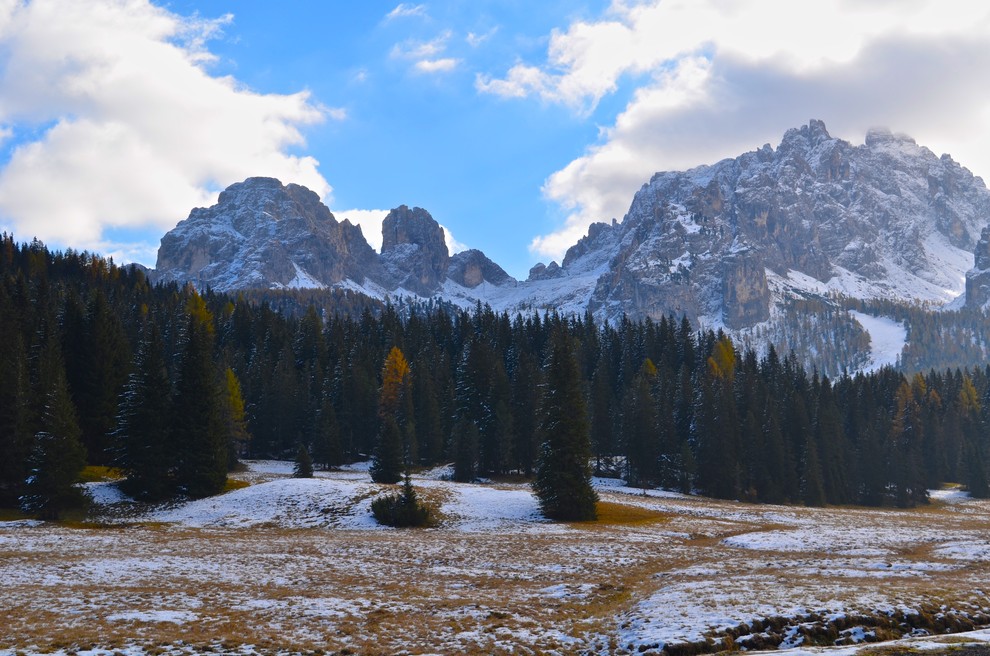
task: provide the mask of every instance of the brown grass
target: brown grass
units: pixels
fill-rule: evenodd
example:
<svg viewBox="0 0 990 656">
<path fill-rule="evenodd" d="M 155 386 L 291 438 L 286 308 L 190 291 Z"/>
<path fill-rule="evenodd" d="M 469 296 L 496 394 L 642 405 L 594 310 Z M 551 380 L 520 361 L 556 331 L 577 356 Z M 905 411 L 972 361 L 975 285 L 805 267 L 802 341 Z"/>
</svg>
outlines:
<svg viewBox="0 0 990 656">
<path fill-rule="evenodd" d="M 593 522 L 574 523 L 574 525 L 580 528 L 618 526 L 631 526 L 652 524 L 669 521 L 669 515 L 652 509 L 608 501 L 599 501 L 596 507 L 597 511 L 597 519 Z"/>
<path fill-rule="evenodd" d="M 886 579 L 833 575 L 816 564 L 836 561 L 841 568 L 864 559 L 810 549 L 780 552 L 731 547 L 722 540 L 741 533 L 791 529 L 780 515 L 814 523 L 822 531 L 934 528 L 947 541 L 957 532 L 985 535 L 990 505 L 973 504 L 966 513 L 951 505 L 911 512 L 767 507 L 693 499 L 665 500 L 605 493 L 595 522 L 475 535 L 451 530 L 453 520 L 431 531 L 353 531 L 267 527 L 248 529 L 196 529 L 147 523 L 114 530 L 64 530 L 104 527 L 79 520 L 8 532 L 14 540 L 0 540 L 0 576 L 6 582 L 0 600 L 0 647 L 78 650 L 92 646 L 120 648 L 134 641 L 151 653 L 182 641 L 201 652 L 228 653 L 250 643 L 260 653 L 284 651 L 372 654 L 408 653 L 478 654 L 574 652 L 623 653 L 615 632 L 644 599 L 678 585 L 699 586 L 683 603 L 728 614 L 775 595 L 783 607 L 821 597 L 856 605 L 861 597 L 876 598 L 879 588 L 891 603 L 984 604 L 986 562 L 962 563 L 939 557 L 936 543 L 925 538 L 891 546 L 878 560 L 953 564 L 954 569 Z M 166 611 L 191 612 L 197 619 L 183 623 L 110 618 L 120 612 L 151 613 Z M 441 487 L 416 487 L 420 498 L 439 509 L 449 493 Z"/>
<path fill-rule="evenodd" d="M 224 487 L 221 493 L 225 493 L 251 486 L 249 482 L 242 480 L 228 477 L 225 482 Z"/>
<path fill-rule="evenodd" d="M 114 481 L 121 480 L 124 476 L 122 471 L 116 468 L 104 466 L 89 465 L 84 468 L 80 474 L 79 481 L 84 483 Z"/>
</svg>

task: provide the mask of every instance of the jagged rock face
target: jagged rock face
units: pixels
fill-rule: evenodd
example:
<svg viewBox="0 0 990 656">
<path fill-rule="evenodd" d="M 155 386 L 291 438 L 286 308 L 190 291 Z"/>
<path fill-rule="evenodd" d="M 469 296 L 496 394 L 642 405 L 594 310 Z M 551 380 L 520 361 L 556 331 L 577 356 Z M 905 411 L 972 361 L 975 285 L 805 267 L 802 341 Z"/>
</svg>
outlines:
<svg viewBox="0 0 990 656">
<path fill-rule="evenodd" d="M 608 255 L 608 270 L 599 280 L 591 299 L 591 307 L 601 318 L 614 319 L 620 311 L 638 318 L 676 312 L 709 325 L 743 328 L 768 318 L 774 289 L 789 293 L 834 291 L 855 297 L 891 297 L 945 302 L 960 291 L 980 229 L 990 221 L 990 193 L 981 181 L 946 155 L 938 157 L 909 138 L 880 130 L 871 131 L 861 147 L 830 136 L 821 120 L 787 132 L 776 151 L 768 145 L 739 157 L 688 171 L 656 174 L 636 195 L 622 223 L 592 225 L 588 235 L 568 251 L 563 274 L 590 259 Z"/>
<path fill-rule="evenodd" d="M 480 251 L 475 249 L 470 249 L 456 254 L 451 257 L 447 273 L 447 278 L 460 285 L 472 289 L 484 283 L 499 285 L 515 281 L 512 277 Z"/>
<path fill-rule="evenodd" d="M 990 226 L 984 228 L 975 250 L 975 261 L 974 268 L 967 273 L 966 278 L 965 305 L 970 308 L 977 309 L 986 309 L 990 303 Z"/>
<path fill-rule="evenodd" d="M 419 207 L 411 209 L 404 205 L 390 211 L 383 223 L 383 241 L 381 255 L 388 289 L 402 288 L 423 295 L 430 295 L 441 285 L 446 276 L 450 257 L 445 241 L 443 230 L 427 211 Z"/>
<path fill-rule="evenodd" d="M 770 294 L 765 273 L 765 266 L 761 258 L 751 257 L 749 253 L 737 253 L 723 259 L 722 286 L 723 317 L 726 325 L 730 328 L 742 328 L 767 320 L 770 315 L 769 308 Z"/>
<path fill-rule="evenodd" d="M 362 282 L 368 277 L 375 278 L 380 269 L 377 255 L 367 243 L 358 227 L 346 222 L 338 222 L 315 193 L 299 185 L 283 185 L 273 178 L 249 178 L 243 182 L 234 184 L 221 193 L 215 206 L 191 210 L 189 217 L 162 238 L 155 273 L 156 280 L 187 282 L 221 291 L 252 288 L 291 287 L 320 287 L 348 279 Z"/>
<path fill-rule="evenodd" d="M 560 277 L 563 271 L 556 261 L 551 261 L 549 265 L 546 265 L 541 262 L 535 265 L 529 270 L 528 279 L 530 281 L 548 280 Z"/>
</svg>

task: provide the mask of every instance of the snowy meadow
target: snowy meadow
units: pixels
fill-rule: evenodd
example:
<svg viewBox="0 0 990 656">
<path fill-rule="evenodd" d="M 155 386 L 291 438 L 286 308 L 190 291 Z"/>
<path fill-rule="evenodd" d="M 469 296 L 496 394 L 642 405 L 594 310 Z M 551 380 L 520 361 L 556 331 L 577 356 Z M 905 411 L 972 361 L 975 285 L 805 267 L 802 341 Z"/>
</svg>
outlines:
<svg viewBox="0 0 990 656">
<path fill-rule="evenodd" d="M 446 481 L 444 468 L 413 476 L 419 495 L 440 511 L 437 528 L 396 530 L 378 526 L 370 513 L 371 500 L 391 488 L 374 484 L 362 465 L 294 480 L 291 462 L 253 461 L 238 477 L 249 485 L 217 497 L 153 507 L 132 503 L 110 483 L 89 484 L 94 503 L 87 521 L 74 526 L 25 521 L 0 521 L 0 617 L 0 654 L 98 653 L 404 653 L 415 654 L 660 653 L 678 654 L 836 645 L 844 654 L 876 641 L 967 630 L 990 622 L 990 504 L 953 491 L 934 493 L 932 505 L 912 510 L 793 507 L 743 504 L 625 487 L 616 479 L 595 479 L 602 503 L 598 522 L 561 524 L 544 521 L 528 485 L 507 483 L 461 484 Z M 986 632 L 967 638 L 987 642 Z"/>
</svg>

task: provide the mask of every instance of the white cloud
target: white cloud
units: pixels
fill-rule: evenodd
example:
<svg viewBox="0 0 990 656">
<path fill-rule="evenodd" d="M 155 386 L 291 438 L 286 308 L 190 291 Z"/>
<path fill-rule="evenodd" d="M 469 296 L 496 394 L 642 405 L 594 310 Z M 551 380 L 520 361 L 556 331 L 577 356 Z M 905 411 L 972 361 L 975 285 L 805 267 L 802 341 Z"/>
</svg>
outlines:
<svg viewBox="0 0 990 656">
<path fill-rule="evenodd" d="M 443 32 L 434 39 L 427 41 L 408 40 L 400 44 L 394 45 L 389 55 L 394 59 L 412 60 L 414 70 L 421 73 L 444 73 L 455 69 L 460 63 L 459 59 L 440 56 L 446 51 L 448 43 L 452 36 L 452 32 L 448 30 Z"/>
<path fill-rule="evenodd" d="M 454 70 L 459 64 L 461 60 L 454 58 L 442 58 L 432 60 L 426 59 L 417 61 L 415 65 L 415 70 L 425 73 L 431 73 L 448 72 Z"/>
<path fill-rule="evenodd" d="M 374 209 L 370 210 L 358 209 L 334 210 L 333 214 L 338 221 L 348 220 L 353 224 L 359 225 L 366 240 L 376 251 L 380 252 L 383 240 L 382 231 L 382 224 L 390 210 Z M 450 230 L 441 224 L 445 237 L 445 242 L 451 255 L 469 248 L 454 238 Z"/>
<path fill-rule="evenodd" d="M 670 0 L 642 2 L 616 1 L 598 21 L 579 21 L 551 33 L 545 62 L 518 62 L 501 78 L 478 76 L 475 87 L 481 92 L 516 98 L 531 97 L 568 106 L 582 114 L 592 114 L 603 97 L 630 83 L 638 86 L 627 105 L 585 154 L 548 178 L 543 194 L 570 212 L 562 229 L 536 238 L 530 248 L 540 256 L 557 258 L 595 221 L 622 217 L 638 187 L 657 170 L 681 169 L 735 155 L 770 141 L 775 146 L 785 129 L 820 117 L 834 135 L 857 141 L 871 125 L 888 125 L 939 152 L 948 152 L 977 173 L 990 174 L 990 137 L 982 127 L 990 107 L 990 88 L 973 82 L 982 79 L 990 62 L 990 6 L 965 0 L 894 2 L 751 0 L 728 3 L 717 0 Z"/>
<path fill-rule="evenodd" d="M 421 4 L 417 5 L 413 5 L 405 3 L 401 3 L 386 15 L 385 20 L 393 20 L 398 18 L 413 17 L 426 17 L 426 6 Z"/>
<path fill-rule="evenodd" d="M 498 27 L 496 26 L 484 33 L 479 34 L 474 32 L 468 32 L 464 39 L 470 47 L 477 47 L 486 42 L 497 33 Z"/>
<path fill-rule="evenodd" d="M 390 54 L 393 59 L 402 59 L 417 60 L 427 58 L 434 57 L 446 51 L 447 43 L 452 35 L 450 31 L 445 31 L 432 40 L 426 41 L 408 40 L 400 44 L 396 44 L 392 49 Z"/>
<path fill-rule="evenodd" d="M 212 77 L 202 66 L 213 58 L 204 45 L 230 18 L 209 21 L 183 18 L 143 0 L 94 0 L 84 3 L 37 0 L 0 4 L 0 46 L 5 52 L 0 69 L 0 124 L 40 135 L 17 145 L 8 161 L 0 165 L 0 217 L 23 239 L 34 237 L 76 248 L 115 248 L 102 235 L 110 227 L 169 229 L 193 207 L 212 204 L 219 188 L 252 175 L 266 175 L 305 185 L 326 198 L 332 191 L 313 158 L 291 152 L 305 143 L 301 129 L 329 117 L 342 118 L 341 110 L 320 108 L 305 91 L 289 95 L 263 94 L 246 89 L 231 77 Z"/>
</svg>

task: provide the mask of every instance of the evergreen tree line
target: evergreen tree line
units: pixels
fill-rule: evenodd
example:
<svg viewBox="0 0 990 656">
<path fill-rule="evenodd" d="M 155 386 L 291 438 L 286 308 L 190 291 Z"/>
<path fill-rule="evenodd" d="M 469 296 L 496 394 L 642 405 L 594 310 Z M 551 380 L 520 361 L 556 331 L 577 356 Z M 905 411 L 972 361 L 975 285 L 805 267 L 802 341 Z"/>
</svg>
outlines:
<svg viewBox="0 0 990 656">
<path fill-rule="evenodd" d="M 52 433 L 51 408 L 65 406 L 75 417 L 85 462 L 123 466 L 133 491 L 149 499 L 180 493 L 199 496 L 217 491 L 236 456 L 292 458 L 303 448 L 323 469 L 374 456 L 379 480 L 398 480 L 405 468 L 454 463 L 454 478 L 464 481 L 510 474 L 539 475 L 541 450 L 559 427 L 590 434 L 590 460 L 599 473 L 619 473 L 635 486 L 659 485 L 726 498 L 819 505 L 824 503 L 910 506 L 925 501 L 927 489 L 946 481 L 963 483 L 976 495 L 988 495 L 990 369 L 950 370 L 906 377 L 894 369 L 832 379 L 806 370 L 793 355 L 782 357 L 771 346 L 763 357 L 739 349 L 723 333 L 696 332 L 686 320 L 672 317 L 599 326 L 589 316 L 509 315 L 478 306 L 473 311 L 369 305 L 340 314 L 314 307 L 294 316 L 274 310 L 269 303 L 167 285 L 151 286 L 142 272 L 83 253 L 49 253 L 41 244 L 19 245 L 6 235 L 0 245 L 0 359 L 7 374 L 0 378 L 0 490 L 7 504 L 25 496 L 23 486 L 41 435 Z M 566 342 L 568 366 L 553 367 L 555 347 Z M 568 397 L 567 410 L 550 419 L 556 398 Z M 582 427 L 566 422 L 574 413 L 584 417 Z"/>
<path fill-rule="evenodd" d="M 5 233 L 0 239 L 0 506 L 20 508 L 46 518 L 54 518 L 85 501 L 75 484 L 85 464 L 121 467 L 127 474 L 126 489 L 140 498 L 152 500 L 179 494 L 201 497 L 223 490 L 227 474 L 248 434 L 237 376 L 222 364 L 215 337 L 216 322 L 205 301 L 194 290 L 151 286 L 143 273 L 134 267 L 119 268 L 110 261 L 83 252 L 50 253 L 39 241 L 21 246 Z"/>
</svg>

